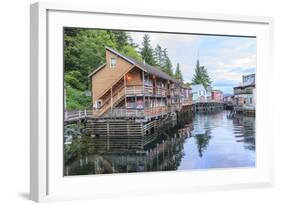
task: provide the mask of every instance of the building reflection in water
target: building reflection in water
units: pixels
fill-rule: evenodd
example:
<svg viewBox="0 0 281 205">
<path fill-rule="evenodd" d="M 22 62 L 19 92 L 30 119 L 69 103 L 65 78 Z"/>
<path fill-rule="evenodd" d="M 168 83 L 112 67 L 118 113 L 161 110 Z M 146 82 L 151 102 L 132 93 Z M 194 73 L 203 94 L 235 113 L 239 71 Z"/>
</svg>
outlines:
<svg viewBox="0 0 281 205">
<path fill-rule="evenodd" d="M 181 159 L 184 155 L 183 150 L 184 143 L 187 138 L 191 136 L 192 125 L 191 121 L 193 116 L 189 116 L 179 122 L 174 129 L 172 129 L 167 132 L 163 132 L 159 135 L 155 136 L 155 140 L 151 143 L 147 145 L 142 149 L 137 149 L 133 147 L 141 147 L 134 144 L 131 144 L 130 139 L 117 141 L 109 138 L 105 139 L 92 138 L 88 136 L 84 136 L 79 138 L 74 139 L 69 147 L 68 151 L 65 151 L 65 166 L 64 175 L 78 175 L 95 174 L 118 173 L 141 172 L 176 170 L 180 164 Z"/>
<path fill-rule="evenodd" d="M 255 151 L 255 119 L 254 117 L 250 117 L 238 115 L 233 118 L 233 124 L 236 129 L 239 129 L 240 132 L 235 132 L 236 141 L 239 142 L 243 142 L 245 148 L 250 150 Z"/>
<path fill-rule="evenodd" d="M 167 132 L 162 132 L 158 136 L 154 136 L 154 141 L 146 146 L 142 149 L 131 140 L 120 140 L 108 138 L 93 138 L 84 134 L 76 134 L 71 143 L 65 145 L 64 154 L 64 175 L 80 175 L 95 174 L 118 173 L 141 172 L 161 171 L 170 170 L 187 169 L 206 168 L 255 166 L 255 118 L 237 115 L 233 118 L 228 118 L 227 112 L 219 112 L 221 113 L 198 114 L 194 116 L 179 116 L 178 121 L 175 127 Z"/>
</svg>

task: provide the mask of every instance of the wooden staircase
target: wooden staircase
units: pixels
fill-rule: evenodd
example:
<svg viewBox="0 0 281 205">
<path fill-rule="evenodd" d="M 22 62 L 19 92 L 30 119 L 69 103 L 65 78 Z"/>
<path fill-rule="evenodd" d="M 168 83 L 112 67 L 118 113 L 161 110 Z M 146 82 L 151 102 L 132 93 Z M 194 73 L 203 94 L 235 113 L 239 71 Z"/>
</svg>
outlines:
<svg viewBox="0 0 281 205">
<path fill-rule="evenodd" d="M 103 103 L 101 107 L 99 108 L 98 112 L 98 116 L 101 116 L 111 109 L 111 107 L 113 108 L 120 104 L 125 97 L 125 89 L 123 84 L 121 87 L 120 87 L 115 91 L 108 97 L 106 99 Z M 112 99 L 111 97 L 112 95 Z"/>
</svg>

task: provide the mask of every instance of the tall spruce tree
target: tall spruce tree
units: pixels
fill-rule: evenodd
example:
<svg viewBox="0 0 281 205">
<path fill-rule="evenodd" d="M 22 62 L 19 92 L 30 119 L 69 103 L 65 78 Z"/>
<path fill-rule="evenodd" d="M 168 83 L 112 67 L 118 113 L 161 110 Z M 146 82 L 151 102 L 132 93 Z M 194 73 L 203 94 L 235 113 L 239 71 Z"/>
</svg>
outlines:
<svg viewBox="0 0 281 205">
<path fill-rule="evenodd" d="M 166 47 L 163 51 L 163 68 L 162 68 L 164 72 L 165 72 L 171 76 L 173 76 L 172 64 L 170 59 L 168 55 L 168 53 Z"/>
<path fill-rule="evenodd" d="M 174 74 L 174 78 L 182 82 L 183 82 L 183 77 L 182 72 L 181 72 L 179 63 L 177 63 L 177 66 Z"/>
<path fill-rule="evenodd" d="M 111 37 L 112 41 L 116 42 L 116 48 L 119 52 L 120 51 L 126 46 L 129 45 L 129 37 L 130 39 L 129 33 L 127 33 L 124 31 L 111 31 L 109 30 L 107 31 L 108 33 Z"/>
<path fill-rule="evenodd" d="M 155 49 L 154 50 L 156 61 L 157 66 L 160 66 L 158 67 L 163 68 L 164 60 L 163 51 L 160 45 L 157 45 Z"/>
<path fill-rule="evenodd" d="M 142 57 L 142 58 L 146 63 L 151 65 L 154 66 L 156 65 L 155 57 L 154 56 L 153 49 L 150 43 L 150 38 L 148 34 L 145 34 L 143 38 L 142 47 L 140 51 L 140 53 Z"/>
<path fill-rule="evenodd" d="M 211 81 L 206 69 L 205 68 L 204 66 L 200 66 L 200 63 L 198 59 L 197 61 L 195 71 L 195 73 L 193 77 L 192 82 L 194 84 L 201 84 L 203 85 L 205 89 L 209 86 L 211 85 L 212 81 Z"/>
</svg>

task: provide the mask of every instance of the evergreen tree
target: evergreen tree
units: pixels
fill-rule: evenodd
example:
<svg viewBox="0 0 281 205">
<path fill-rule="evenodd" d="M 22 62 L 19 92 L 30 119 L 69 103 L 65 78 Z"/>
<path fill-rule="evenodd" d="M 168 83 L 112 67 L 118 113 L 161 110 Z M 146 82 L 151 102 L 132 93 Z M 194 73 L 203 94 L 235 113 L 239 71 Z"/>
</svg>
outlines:
<svg viewBox="0 0 281 205">
<path fill-rule="evenodd" d="M 195 69 L 195 73 L 193 77 L 192 82 L 194 84 L 201 84 L 203 85 L 205 89 L 209 86 L 210 86 L 212 82 L 211 81 L 206 69 L 205 68 L 204 66 L 200 66 L 199 60 L 197 60 L 196 68 Z"/>
<path fill-rule="evenodd" d="M 147 34 L 145 34 L 143 38 L 142 47 L 140 53 L 142 57 L 143 61 L 144 59 L 146 63 L 150 65 L 155 66 L 156 64 L 155 58 L 153 52 L 153 48 L 151 47 L 149 35 Z"/>
<path fill-rule="evenodd" d="M 158 66 L 161 68 L 165 67 L 164 66 L 164 60 L 163 51 L 160 45 L 157 45 L 154 51 L 156 60 L 157 67 Z"/>
<path fill-rule="evenodd" d="M 129 43 L 130 38 L 129 34 L 124 31 L 112 31 L 108 30 L 107 32 L 111 35 L 113 41 L 116 42 L 116 48 L 119 52 L 120 51 L 126 46 L 130 44 Z"/>
<path fill-rule="evenodd" d="M 105 47 L 107 46 L 135 59 L 141 60 L 141 57 L 137 51 L 136 47 L 134 45 L 129 33 L 122 31 L 96 30 L 92 29 L 64 28 L 64 77 L 67 109 L 79 109 L 91 106 L 91 97 L 86 95 L 87 92 L 90 88 L 90 82 L 88 76 L 95 69 L 105 62 Z"/>
<path fill-rule="evenodd" d="M 125 46 L 124 46 L 120 52 L 127 56 L 131 57 L 139 61 L 143 60 L 142 59 L 140 55 L 135 48 L 136 47 L 134 47 L 131 45 L 127 45 Z"/>
<path fill-rule="evenodd" d="M 180 69 L 179 63 L 177 63 L 177 66 L 175 71 L 174 78 L 182 82 L 183 82 L 183 78 L 182 73 Z"/>
<path fill-rule="evenodd" d="M 167 51 L 166 47 L 163 52 L 163 68 L 162 68 L 164 72 L 165 72 L 171 76 L 173 76 L 172 64 L 167 52 Z"/>
</svg>

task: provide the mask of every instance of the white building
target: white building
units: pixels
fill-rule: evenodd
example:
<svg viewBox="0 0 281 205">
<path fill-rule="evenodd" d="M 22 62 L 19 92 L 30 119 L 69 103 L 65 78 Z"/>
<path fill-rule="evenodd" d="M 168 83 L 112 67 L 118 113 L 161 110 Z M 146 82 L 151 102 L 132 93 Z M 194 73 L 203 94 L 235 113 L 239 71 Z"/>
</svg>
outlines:
<svg viewBox="0 0 281 205">
<path fill-rule="evenodd" d="M 202 84 L 198 84 L 190 86 L 192 87 L 192 101 L 195 102 L 205 102 L 209 100 L 211 100 L 212 95 L 211 88 L 212 87 L 210 87 L 206 89 L 204 87 Z"/>
</svg>

